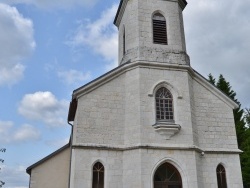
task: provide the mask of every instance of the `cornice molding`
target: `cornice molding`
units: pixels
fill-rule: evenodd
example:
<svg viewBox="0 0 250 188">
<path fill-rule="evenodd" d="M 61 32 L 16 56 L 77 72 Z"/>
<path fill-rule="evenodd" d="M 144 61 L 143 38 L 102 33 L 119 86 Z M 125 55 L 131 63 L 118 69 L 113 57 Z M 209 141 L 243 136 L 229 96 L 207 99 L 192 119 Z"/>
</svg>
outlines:
<svg viewBox="0 0 250 188">
<path fill-rule="evenodd" d="M 101 86 L 113 79 L 114 79 L 122 74 L 123 74 L 128 71 L 132 70 L 136 68 L 152 68 L 166 70 L 173 70 L 186 71 L 190 70 L 191 72 L 192 68 L 189 66 L 185 65 L 171 64 L 154 62 L 134 61 L 136 62 L 131 62 L 125 63 L 114 69 L 105 74 L 89 83 L 77 89 L 73 92 L 73 99 L 77 99 L 84 95 Z"/>
<path fill-rule="evenodd" d="M 120 24 L 120 23 L 126 7 L 129 0 L 121 0 L 119 5 L 118 8 L 115 18 L 113 22 L 113 24 L 117 26 L 118 28 Z M 178 1 L 178 3 L 182 10 L 184 10 L 187 4 L 187 1 L 186 0 L 164 0 L 167 1 L 172 1 L 176 2 Z"/>
<path fill-rule="evenodd" d="M 242 151 L 238 149 L 228 149 L 220 148 L 222 149 L 211 148 L 203 149 L 199 147 L 194 145 L 190 146 L 186 145 L 180 146 L 168 146 L 158 145 L 146 144 L 128 145 L 126 146 L 98 144 L 74 144 L 73 146 L 72 144 L 72 149 L 91 149 L 104 150 L 121 151 L 125 151 L 141 149 L 147 149 L 166 150 L 176 150 L 191 151 L 195 151 L 201 154 L 238 154 L 242 153 Z"/>
<path fill-rule="evenodd" d="M 165 70 L 184 71 L 188 72 L 193 79 L 199 83 L 204 87 L 207 89 L 220 99 L 226 103 L 229 107 L 233 109 L 238 108 L 238 104 L 233 101 L 233 100 L 223 93 L 223 92 L 213 85 L 205 78 L 196 71 L 189 66 L 188 65 L 176 64 L 160 63 L 156 62 L 152 62 L 138 61 L 132 62 L 128 62 L 123 64 L 105 74 L 89 83 L 77 89 L 73 92 L 73 99 L 77 99 L 86 94 L 115 78 L 123 74 L 128 71 L 132 70 L 136 68 L 152 68 Z"/>
</svg>

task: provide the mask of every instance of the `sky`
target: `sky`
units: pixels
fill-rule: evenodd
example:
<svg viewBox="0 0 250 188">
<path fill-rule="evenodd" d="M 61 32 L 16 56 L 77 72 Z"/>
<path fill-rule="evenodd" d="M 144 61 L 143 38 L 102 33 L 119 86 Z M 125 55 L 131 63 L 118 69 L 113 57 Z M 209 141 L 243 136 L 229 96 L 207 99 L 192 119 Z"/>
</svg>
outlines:
<svg viewBox="0 0 250 188">
<path fill-rule="evenodd" d="M 119 0 L 15 0 L 0 0 L 0 116 L 0 148 L 7 148 L 6 153 L 0 153 L 0 158 L 5 158 L 5 163 L 1 164 L 0 179 L 6 182 L 5 188 L 28 188 L 29 176 L 25 173 L 26 168 L 69 142 L 71 128 L 67 123 L 68 108 L 73 90 L 87 83 L 105 73 L 118 65 L 118 40 L 117 29 L 113 24 Z M 188 4 L 183 13 L 185 27 L 187 50 L 191 60 L 191 66 L 205 77 L 211 72 L 217 79 L 220 73 L 230 82 L 243 108 L 250 107 L 250 71 L 249 66 L 250 62 L 250 9 L 250 0 L 187 0 Z"/>
</svg>

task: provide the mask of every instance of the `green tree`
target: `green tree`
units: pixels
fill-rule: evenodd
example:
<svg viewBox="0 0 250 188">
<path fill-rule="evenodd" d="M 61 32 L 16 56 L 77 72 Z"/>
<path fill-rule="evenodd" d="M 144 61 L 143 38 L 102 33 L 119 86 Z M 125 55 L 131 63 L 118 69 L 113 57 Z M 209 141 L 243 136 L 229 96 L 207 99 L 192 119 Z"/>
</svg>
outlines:
<svg viewBox="0 0 250 188">
<path fill-rule="evenodd" d="M 234 119 L 236 128 L 237 139 L 239 148 L 242 149 L 241 147 L 244 141 L 245 134 L 246 128 L 247 130 L 244 118 L 244 109 L 241 109 L 241 105 L 239 101 L 236 98 L 236 93 L 232 88 L 229 82 L 227 82 L 223 75 L 220 75 L 218 80 L 216 83 L 216 79 L 210 74 L 209 73 L 208 79 L 210 83 L 214 85 L 224 93 L 237 103 L 239 106 L 238 108 L 233 110 L 234 115 Z"/>
<path fill-rule="evenodd" d="M 244 151 L 240 156 L 242 169 L 242 173 L 244 185 L 245 188 L 250 188 L 250 129 L 247 129 L 245 133 L 245 140 L 242 145 L 242 150 Z"/>
<path fill-rule="evenodd" d="M 247 121 L 249 126 L 250 124 L 250 109 L 246 110 L 246 114 L 242 108 L 241 110 L 241 105 L 239 101 L 238 101 L 236 97 L 236 93 L 232 88 L 229 82 L 227 82 L 223 75 L 220 75 L 217 82 L 215 78 L 210 74 L 209 74 L 208 78 L 209 82 L 215 86 L 223 92 L 238 104 L 239 106 L 238 108 L 233 110 L 235 125 L 238 144 L 239 150 L 240 148 L 243 152 L 240 156 L 242 171 L 243 180 L 244 186 L 246 188 L 250 188 L 250 129 L 245 125 Z"/>
<path fill-rule="evenodd" d="M 2 186 L 6 183 L 1 180 L 0 181 L 0 187 L 4 187 Z M 0 152 L 4 152 L 3 153 L 7 151 L 5 150 L 7 149 L 4 148 L 0 149 Z M 4 163 L 4 160 L 0 158 L 0 162 L 3 163 Z M 1 171 L 1 167 L 0 169 Z"/>
<path fill-rule="evenodd" d="M 245 111 L 245 118 L 248 128 L 250 128 L 250 108 L 247 108 Z"/>
<path fill-rule="evenodd" d="M 247 125 L 247 129 L 245 133 L 245 140 L 242 147 L 243 147 L 243 151 L 244 151 L 242 155 L 241 156 L 242 166 L 244 166 L 243 173 L 242 171 L 244 180 L 245 178 L 244 185 L 246 188 L 250 188 L 250 127 L 250 108 L 246 109 L 245 110 L 245 120 Z"/>
</svg>

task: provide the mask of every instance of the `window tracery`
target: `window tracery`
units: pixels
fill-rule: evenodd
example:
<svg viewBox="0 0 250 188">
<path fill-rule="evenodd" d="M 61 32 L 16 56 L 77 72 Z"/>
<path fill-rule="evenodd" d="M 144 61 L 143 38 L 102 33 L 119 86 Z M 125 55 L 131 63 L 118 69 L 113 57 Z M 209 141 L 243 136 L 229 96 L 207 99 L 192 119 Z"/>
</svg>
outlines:
<svg viewBox="0 0 250 188">
<path fill-rule="evenodd" d="M 217 174 L 217 178 L 218 188 L 227 188 L 226 176 L 226 172 L 224 166 L 220 164 L 217 166 L 216 172 Z"/>
<path fill-rule="evenodd" d="M 104 170 L 105 170 L 103 165 L 101 164 L 103 163 L 97 162 L 93 167 L 93 173 L 92 188 L 104 188 Z"/>
<path fill-rule="evenodd" d="M 172 121 L 174 120 L 173 103 L 173 99 L 172 95 L 168 89 L 164 87 L 160 87 L 156 92 L 155 98 L 156 104 L 156 120 L 159 121 Z"/>
</svg>

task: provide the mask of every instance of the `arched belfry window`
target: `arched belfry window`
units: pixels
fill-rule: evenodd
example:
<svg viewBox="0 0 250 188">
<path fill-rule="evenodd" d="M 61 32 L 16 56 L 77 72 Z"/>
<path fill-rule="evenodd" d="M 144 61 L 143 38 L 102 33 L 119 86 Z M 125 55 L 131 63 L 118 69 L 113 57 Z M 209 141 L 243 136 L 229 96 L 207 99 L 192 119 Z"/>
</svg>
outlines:
<svg viewBox="0 0 250 188">
<path fill-rule="evenodd" d="M 104 188 L 104 165 L 103 167 L 102 163 L 98 162 L 93 166 L 93 177 L 92 188 Z"/>
<path fill-rule="evenodd" d="M 159 166 L 154 175 L 154 188 L 182 188 L 182 182 L 181 177 L 177 169 L 172 165 L 168 163 L 164 163 L 160 166 Z"/>
<path fill-rule="evenodd" d="M 156 92 L 155 98 L 156 102 L 156 120 L 159 121 L 172 121 L 174 120 L 173 103 L 173 97 L 169 90 L 167 88 L 163 87 L 160 87 Z"/>
<path fill-rule="evenodd" d="M 157 44 L 161 44 L 166 45 L 168 44 L 167 39 L 167 32 L 166 21 L 165 17 L 161 14 L 159 13 L 155 13 L 153 16 L 153 42 Z"/>
<path fill-rule="evenodd" d="M 216 172 L 217 174 L 217 178 L 218 188 L 227 188 L 226 176 L 226 172 L 224 166 L 220 164 L 217 166 Z"/>
</svg>

